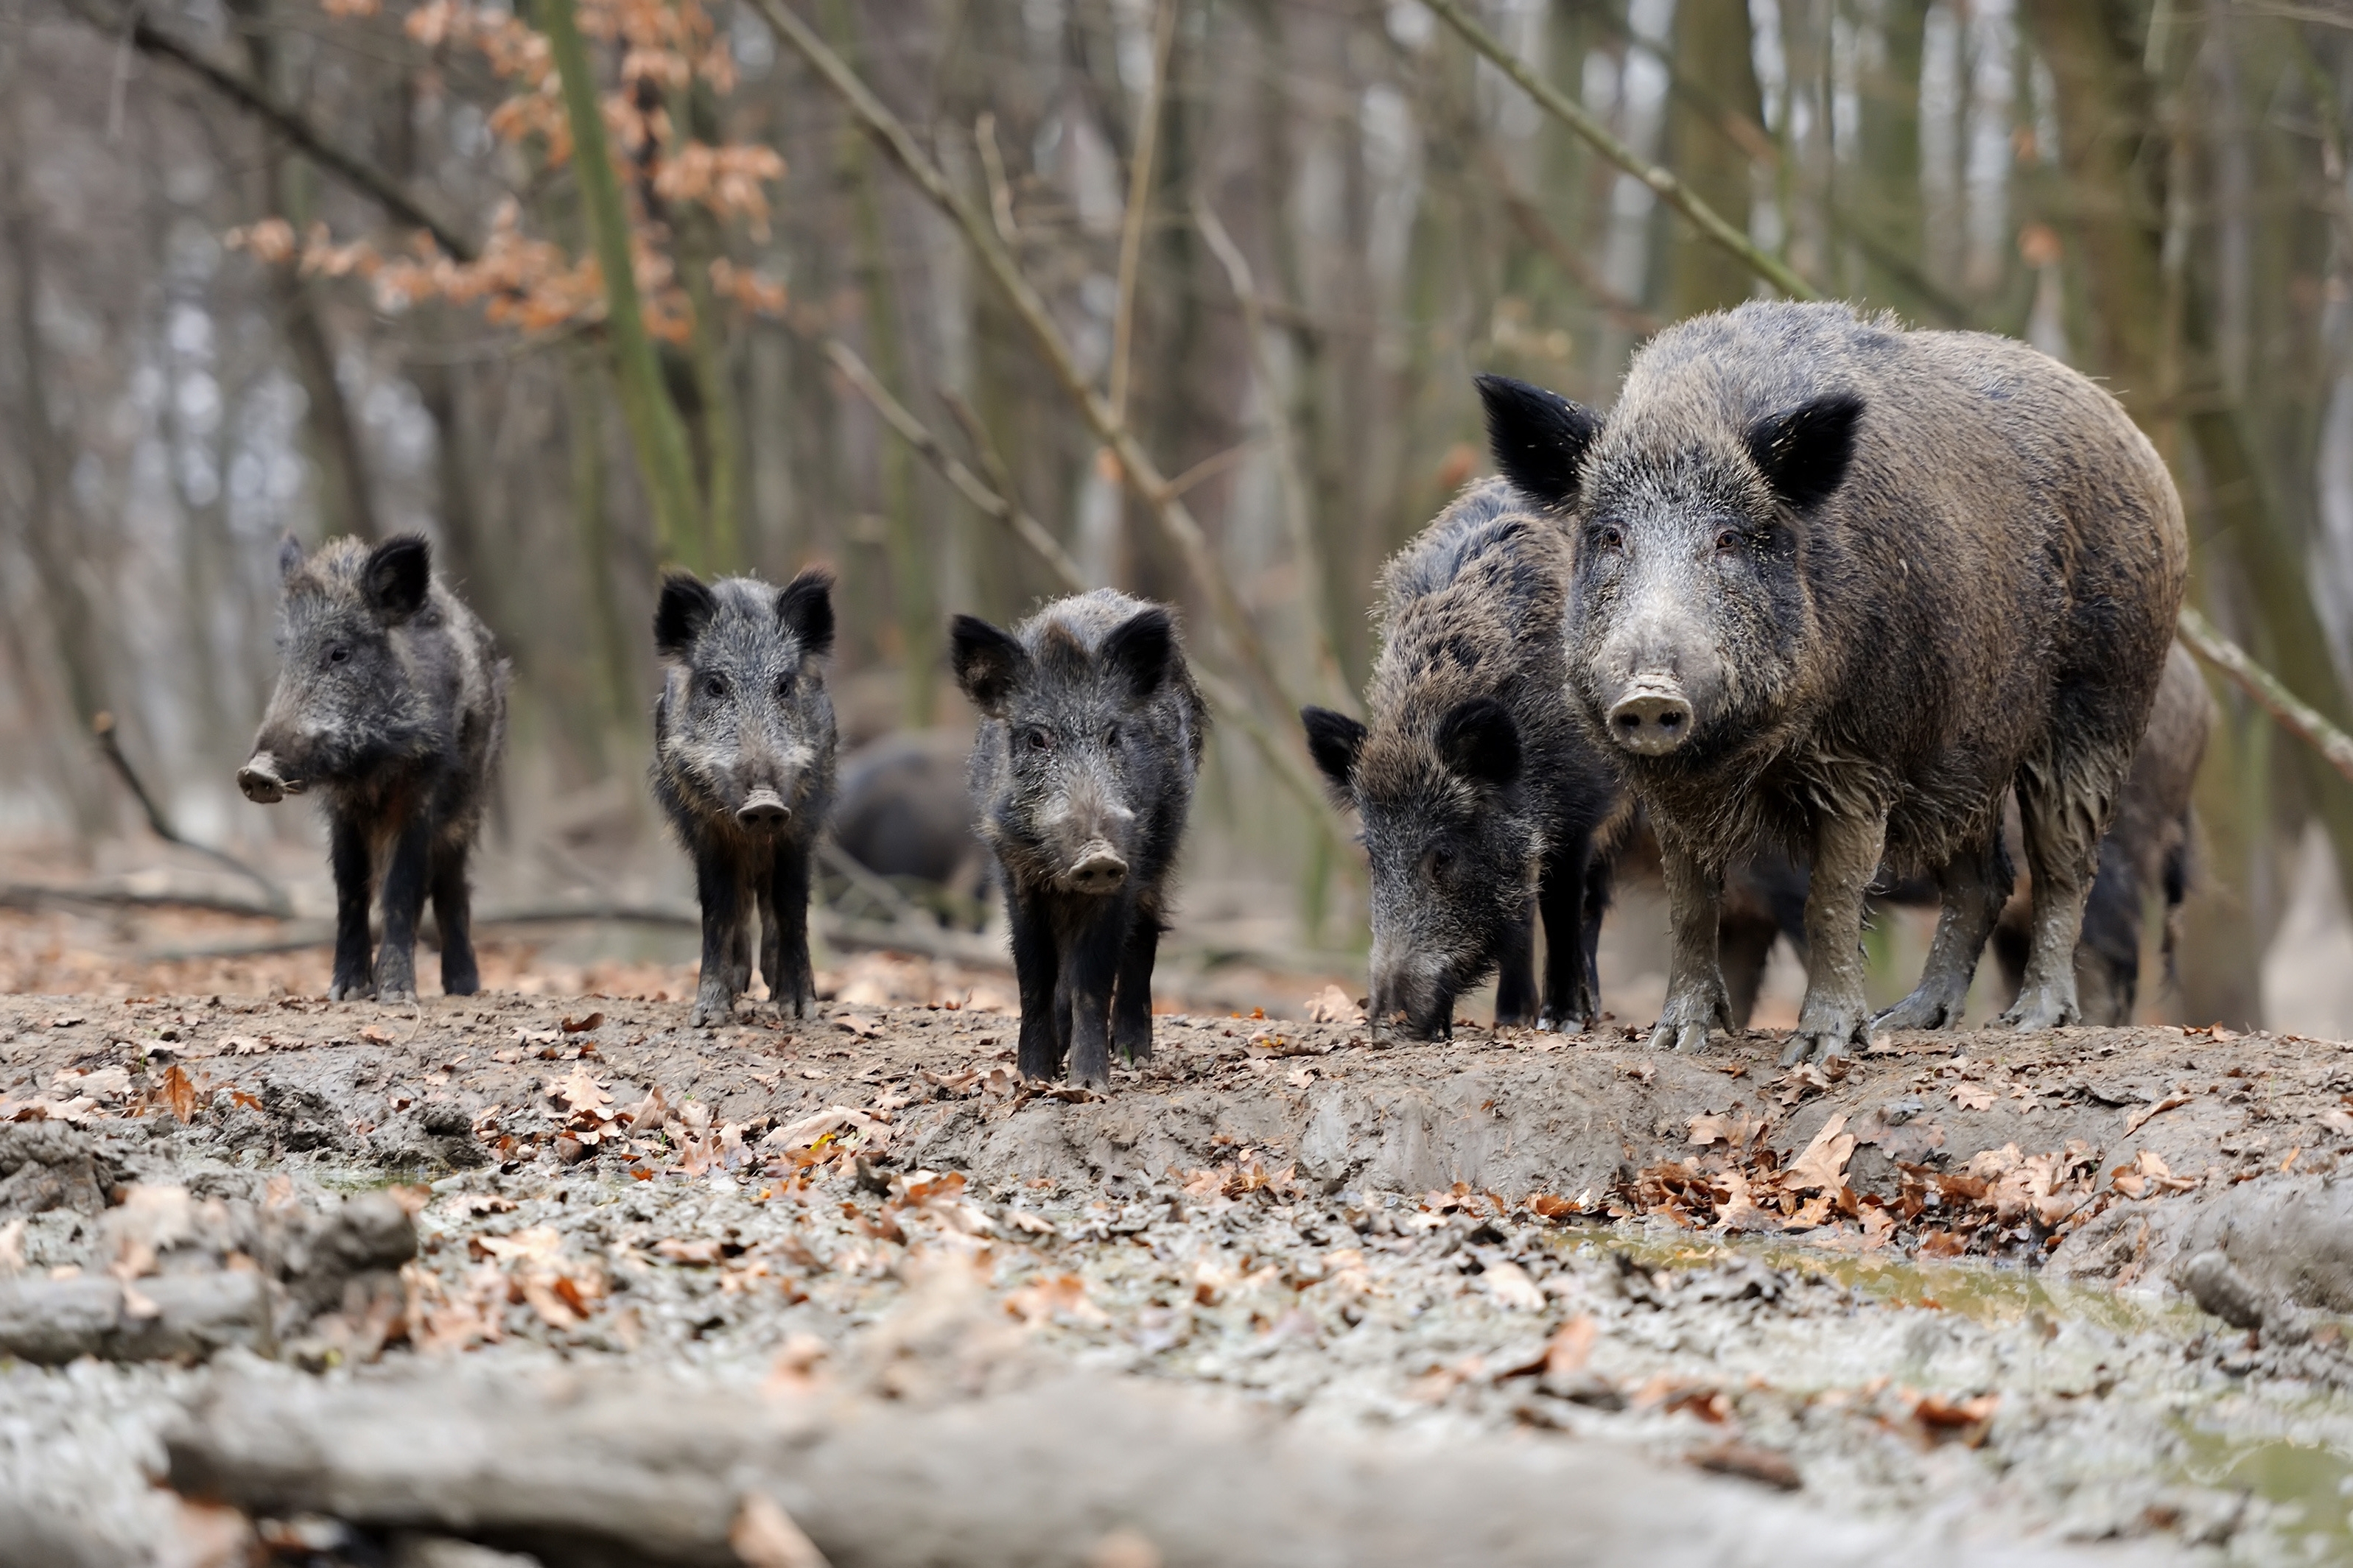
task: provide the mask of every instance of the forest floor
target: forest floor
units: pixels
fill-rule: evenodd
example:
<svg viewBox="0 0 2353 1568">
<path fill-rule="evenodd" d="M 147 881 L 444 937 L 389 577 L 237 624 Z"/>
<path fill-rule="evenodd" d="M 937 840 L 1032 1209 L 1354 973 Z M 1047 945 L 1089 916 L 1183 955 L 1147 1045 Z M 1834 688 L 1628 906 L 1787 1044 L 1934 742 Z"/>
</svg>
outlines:
<svg viewBox="0 0 2353 1568">
<path fill-rule="evenodd" d="M 2021 1539 L 2065 1559 L 2283 1563 L 2353 1558 L 2353 1348 L 2332 1313 L 2353 1312 L 2353 1212 L 2333 1182 L 2353 1148 L 2353 1048 L 2316 1039 L 2160 1028 L 1895 1035 L 1844 1068 L 1781 1069 L 1778 1037 L 1757 1034 L 1694 1057 L 1655 1056 L 1614 1023 L 1581 1038 L 1460 1026 L 1451 1042 L 1377 1043 L 1336 992 L 1311 1008 L 1330 1020 L 1164 1014 L 1153 1058 L 1098 1095 L 1019 1082 L 1003 976 L 874 954 L 828 973 L 816 1016 L 689 1029 L 681 977 L 649 967 L 585 991 L 377 1004 L 229 994 L 0 994 L 0 1494 L 71 1506 L 80 1562 L 189 1561 L 193 1513 L 160 1488 L 164 1433 L 221 1376 L 361 1380 L 462 1364 L 602 1366 L 747 1387 L 800 1386 L 858 1364 L 947 1268 L 1036 1352 L 1081 1368 L 1236 1398 L 1295 1425 L 1427 1445 L 1608 1445 L 1719 1495 L 1993 1560 Z M 412 1216 L 417 1245 L 390 1296 L 354 1291 L 308 1321 L 281 1310 L 248 1348 L 154 1361 L 41 1351 L 23 1324 L 37 1289 L 107 1277 L 139 1296 L 174 1274 L 255 1268 L 252 1216 L 317 1212 L 385 1191 Z M 373 1562 L 364 1534 L 320 1520 L 255 1526 L 287 1561 Z M 2177 1287 L 2190 1256 L 2211 1249 L 2235 1265 L 2241 1327 L 2205 1313 Z"/>
</svg>

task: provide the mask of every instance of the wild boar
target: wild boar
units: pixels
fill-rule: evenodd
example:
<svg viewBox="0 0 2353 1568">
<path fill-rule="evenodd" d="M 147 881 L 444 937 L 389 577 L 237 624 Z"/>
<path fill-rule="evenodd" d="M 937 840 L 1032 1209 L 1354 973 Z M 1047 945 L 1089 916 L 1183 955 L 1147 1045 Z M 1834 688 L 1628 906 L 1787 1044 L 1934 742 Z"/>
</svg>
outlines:
<svg viewBox="0 0 2353 1568">
<path fill-rule="evenodd" d="M 281 666 L 250 756 L 236 776 L 245 796 L 262 805 L 316 789 L 328 819 L 338 910 L 331 997 L 406 1001 L 416 995 L 415 942 L 423 904 L 430 897 L 440 937 L 442 989 L 448 994 L 473 994 L 480 984 L 471 940 L 468 867 L 504 740 L 507 669 L 487 628 L 432 572 L 430 544 L 419 535 L 399 535 L 371 547 L 353 539 L 334 540 L 309 557 L 290 536 L 281 548 L 277 641 Z M 382 946 L 370 956 L 370 909 L 378 875 L 384 887 Z"/>
<path fill-rule="evenodd" d="M 694 864 L 702 929 L 701 972 L 691 1021 L 698 1026 L 723 1021 L 751 985 L 754 910 L 760 928 L 760 971 L 776 1008 L 805 1016 L 816 993 L 807 935 L 812 851 L 830 808 L 835 788 L 837 733 L 826 668 L 836 634 L 829 573 L 806 569 L 781 589 L 746 576 L 705 584 L 690 573 L 672 572 L 662 582 L 653 628 L 665 679 L 655 713 L 656 749 L 649 769 L 653 792 Z"/>
<path fill-rule="evenodd" d="M 1659 834 L 1673 930 L 1669 993 L 1651 1043 L 1699 1050 L 1712 1026 L 1733 1027 L 1716 949 L 1722 875 L 1731 860 L 1768 844 L 1804 853 L 1812 869 L 1805 923 L 1814 963 L 1788 1059 L 1839 1054 L 1870 1040 L 1860 940 L 1863 892 L 1882 866 L 1935 876 L 1942 914 L 1920 985 L 1882 1018 L 1891 1027 L 1934 1027 L 1955 1021 L 2008 888 L 1997 867 L 2002 792 L 2015 787 L 2032 883 L 2031 936 L 2022 989 L 2005 1018 L 2024 1029 L 2080 1019 L 2073 957 L 2100 847 L 2157 690 L 2187 572 L 2181 504 L 2161 459 L 2112 397 L 2088 380 L 2022 343 L 1979 333 L 1909 331 L 1841 305 L 1762 302 L 1677 323 L 1640 352 L 1609 418 L 1502 377 L 1481 382 L 1499 466 L 1571 531 L 1575 564 L 1565 622 L 1570 698 L 1593 737 L 1610 745 Z"/>
<path fill-rule="evenodd" d="M 1018 1066 L 1024 1077 L 1050 1079 L 1067 1064 L 1071 1083 L 1107 1085 L 1113 1045 L 1134 1062 L 1151 1055 L 1151 978 L 1166 919 L 1172 867 L 1183 836 L 1207 734 L 1208 717 L 1168 609 L 1111 589 L 1054 600 L 1009 633 L 972 616 L 956 616 L 949 631 L 955 679 L 982 717 L 970 758 L 970 786 L 982 836 L 997 855 L 1006 892 L 1021 1011 Z"/>
<path fill-rule="evenodd" d="M 1381 578 L 1381 647 L 1366 696 L 1369 725 L 1321 707 L 1302 710 L 1311 752 L 1338 802 L 1357 811 L 1371 871 L 1371 1016 L 1377 1028 L 1401 1012 L 1409 1033 L 1424 1038 L 1451 1035 L 1456 998 L 1489 973 L 1498 973 L 1495 1023 L 1579 1031 L 1599 1016 L 1595 948 L 1610 887 L 1605 838 L 1624 798 L 1611 765 L 1567 710 L 1561 633 L 1569 557 L 1558 529 L 1502 479 L 1472 485 L 1385 567 Z M 1547 953 L 1540 1000 L 1535 976 L 1535 921 L 1543 911 Z"/>
</svg>

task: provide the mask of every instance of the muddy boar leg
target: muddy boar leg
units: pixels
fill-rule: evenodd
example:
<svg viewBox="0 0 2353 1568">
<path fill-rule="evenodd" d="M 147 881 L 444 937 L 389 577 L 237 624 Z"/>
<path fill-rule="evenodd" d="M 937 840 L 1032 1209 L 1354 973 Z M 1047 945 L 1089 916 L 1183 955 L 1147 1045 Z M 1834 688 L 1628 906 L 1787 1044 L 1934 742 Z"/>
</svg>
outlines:
<svg viewBox="0 0 2353 1568">
<path fill-rule="evenodd" d="M 464 842 L 441 841 L 433 849 L 430 871 L 430 896 L 441 938 L 440 967 L 444 994 L 451 995 L 473 994 L 480 990 L 479 970 L 470 937 L 470 892 L 467 880 L 469 847 Z"/>
<path fill-rule="evenodd" d="M 427 894 L 430 858 L 431 826 L 420 810 L 403 825 L 394 840 L 384 884 L 384 931 L 375 963 L 376 993 L 381 1001 L 408 1001 L 416 998 L 415 950 L 417 926 Z"/>
<path fill-rule="evenodd" d="M 1147 1059 L 1152 1056 L 1151 983 L 1162 926 L 1155 915 L 1139 907 L 1127 936 L 1114 987 L 1113 1018 L 1113 1044 L 1133 1064 Z"/>
<path fill-rule="evenodd" d="M 1721 875 L 1705 868 L 1689 849 L 1662 841 L 1661 849 L 1672 927 L 1669 991 L 1650 1042 L 1652 1050 L 1704 1051 L 1711 1026 L 1736 1036 L 1741 1031 L 1733 1019 L 1719 965 L 1717 942 L 1721 910 Z"/>
<path fill-rule="evenodd" d="M 1017 889 L 1008 889 L 1008 910 L 1020 1010 L 1017 1066 L 1024 1079 L 1050 1079 L 1059 1075 L 1061 1058 L 1056 1014 L 1059 1009 L 1059 952 L 1055 932 L 1040 900 L 1025 896 Z"/>
<path fill-rule="evenodd" d="M 1941 906 L 1937 926 L 1919 984 L 1910 994 L 1877 1017 L 1876 1026 L 1892 1029 L 1935 1029 L 1959 1024 L 1965 1013 L 1969 989 L 2007 889 L 1998 887 L 1994 851 L 1991 844 L 1961 849 L 1936 875 Z M 1998 821 L 1989 828 L 1999 831 Z"/>
<path fill-rule="evenodd" d="M 744 947 L 744 890 L 739 868 L 732 858 L 706 845 L 695 849 L 698 894 L 702 915 L 702 939 L 699 984 L 690 1026 L 701 1027 L 723 1022 L 731 1016 L 738 951 Z"/>
<path fill-rule="evenodd" d="M 782 951 L 782 934 L 777 908 L 776 868 L 772 864 L 760 866 L 755 874 L 754 902 L 759 916 L 758 972 L 768 986 L 770 1005 L 781 1010 L 788 1005 L 788 984 L 785 976 L 785 961 Z M 775 858 L 781 858 L 781 850 Z"/>
<path fill-rule="evenodd" d="M 2016 785 L 2031 886 L 2030 946 L 2022 987 L 2002 1021 L 2027 1031 L 2078 1023 L 2083 1016 L 2076 989 L 2074 958 L 2087 897 L 2095 874 L 2102 837 L 2111 817 L 2116 789 L 2131 761 L 2128 747 L 2118 760 L 2085 745 L 2031 762 L 2018 774 Z"/>
<path fill-rule="evenodd" d="M 1067 1068 L 1071 1083 L 1087 1087 L 1107 1087 L 1110 1081 L 1109 1016 L 1113 986 L 1134 916 L 1122 900 L 1106 899 L 1094 900 L 1109 905 L 1074 931 L 1064 958 L 1062 978 L 1067 998 L 1069 1026 Z"/>
<path fill-rule="evenodd" d="M 373 865 L 368 836 L 364 826 L 353 818 L 338 813 L 331 820 L 330 861 L 337 895 L 337 920 L 334 960 L 330 996 L 335 1000 L 364 998 L 374 994 L 370 924 L 373 888 Z"/>
<path fill-rule="evenodd" d="M 1537 994 L 1535 969 L 1535 942 L 1537 904 L 1533 897 L 1527 901 L 1505 933 L 1499 960 L 1494 1023 L 1496 1027 L 1525 1026 L 1536 1021 Z"/>
<path fill-rule="evenodd" d="M 1590 855 L 1583 881 L 1582 908 L 1582 963 L 1586 992 L 1587 1028 L 1599 1022 L 1601 992 L 1598 966 L 1599 940 L 1613 892 L 1614 869 L 1609 857 L 1599 853 Z"/>
<path fill-rule="evenodd" d="M 1783 1054 L 1782 1064 L 1846 1056 L 1851 1046 L 1870 1047 L 1871 1022 L 1864 987 L 1866 971 L 1860 941 L 1865 893 L 1877 870 L 1884 848 L 1885 814 L 1823 815 L 1816 827 L 1810 886 L 1805 908 L 1810 974 L 1799 1022 Z"/>
<path fill-rule="evenodd" d="M 806 1017 L 815 1000 L 814 972 L 808 946 L 807 912 L 810 895 L 809 850 L 804 844 L 781 847 L 776 857 L 769 902 L 763 910 L 767 933 L 764 941 L 764 962 L 773 1001 L 780 1008 L 788 1007 L 795 1017 Z"/>
<path fill-rule="evenodd" d="M 1589 842 L 1581 840 L 1547 858 L 1539 879 L 1538 902 L 1543 919 L 1546 941 L 1542 1006 L 1535 1024 L 1539 1029 L 1582 1033 L 1597 1016 L 1588 976 L 1588 949 L 1584 913 L 1588 896 L 1587 865 L 1590 856 Z"/>
</svg>

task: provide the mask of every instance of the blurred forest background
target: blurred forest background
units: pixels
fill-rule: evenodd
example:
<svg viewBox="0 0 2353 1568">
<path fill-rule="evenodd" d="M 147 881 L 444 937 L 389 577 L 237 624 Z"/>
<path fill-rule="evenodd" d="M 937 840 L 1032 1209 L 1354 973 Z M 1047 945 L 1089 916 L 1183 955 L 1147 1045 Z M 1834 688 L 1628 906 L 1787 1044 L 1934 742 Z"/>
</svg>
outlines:
<svg viewBox="0 0 2353 1568">
<path fill-rule="evenodd" d="M 1485 464 L 1471 375 L 1496 369 L 1607 405 L 1633 348 L 1663 322 L 1771 291 L 1761 269 L 1927 324 L 2014 333 L 2106 381 L 2173 464 L 2192 519 L 2195 604 L 2325 714 L 2353 714 L 2353 5 L 2328 0 L 8 0 L 0 14 L 0 832 L 21 875 L 94 875 L 175 863 L 89 737 L 99 713 L 177 832 L 269 866 L 318 906 L 325 875 L 307 814 L 248 806 L 231 784 L 271 683 L 276 541 L 422 530 L 515 663 L 512 738 L 482 898 L 677 900 L 689 885 L 642 797 L 654 668 L 646 626 L 661 563 L 782 576 L 813 560 L 839 569 L 845 741 L 967 721 L 943 666 L 943 618 L 965 608 L 1004 621 L 1074 584 L 1110 583 L 1180 604 L 1220 712 L 1186 894 L 1195 949 L 1340 973 L 1364 941 L 1357 852 L 1307 780 L 1295 705 L 1357 706 L 1376 568 Z M 2204 839 L 2176 991 L 2143 994 L 2151 1016 L 2353 1031 L 2353 785 L 2220 683 L 2222 714 L 2199 788 Z M 1711 242 L 1625 163 L 1657 164 L 1752 244 L 1749 261 Z M 1557 99 L 1544 107 L 1440 11 L 1464 19 Z M 1643 965 L 1637 899 L 1604 965 Z M 1623 143 L 1613 163 L 1571 120 Z"/>
</svg>

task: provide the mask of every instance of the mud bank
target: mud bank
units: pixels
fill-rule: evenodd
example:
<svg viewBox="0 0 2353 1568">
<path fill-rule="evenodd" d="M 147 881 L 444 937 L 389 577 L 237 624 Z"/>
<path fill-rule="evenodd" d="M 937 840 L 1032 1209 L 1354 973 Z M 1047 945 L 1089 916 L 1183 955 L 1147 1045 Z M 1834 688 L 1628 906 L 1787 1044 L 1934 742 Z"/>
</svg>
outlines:
<svg viewBox="0 0 2353 1568">
<path fill-rule="evenodd" d="M 2330 1177 L 2352 1136 L 2353 1056 L 2333 1043 L 2153 1030 L 1900 1037 L 1837 1077 L 1778 1068 L 1778 1041 L 1759 1038 L 1698 1058 L 1653 1058 L 1630 1041 L 1460 1033 L 1454 1043 L 1375 1048 L 1356 1027 L 1225 1017 L 1162 1019 L 1160 1056 L 1099 1099 L 1034 1092 L 1011 1079 L 1012 1019 L 961 1007 L 830 1006 L 807 1025 L 687 1030 L 683 1005 L 607 997 L 489 998 L 413 1008 L 181 997 L 105 1005 L 72 998 L 0 999 L 0 1270 L 142 1279 L 237 1263 L 227 1245 L 125 1260 L 116 1215 L 137 1189 L 181 1188 L 202 1205 L 329 1213 L 338 1193 L 387 1186 L 413 1212 L 417 1250 L 394 1293 L 310 1303 L 314 1320 L 204 1367 L 100 1361 L 0 1372 L 0 1496 L 72 1498 L 115 1562 L 164 1561 L 159 1543 L 216 1528 L 285 1531 L 257 1495 L 252 1512 L 192 1514 L 141 1478 L 165 1474 L 164 1434 L 225 1378 L 294 1378 L 302 1388 L 561 1367 L 656 1379 L 649 1386 L 862 1390 L 923 1321 L 926 1279 L 964 1280 L 963 1333 L 1092 1376 L 1208 1392 L 1293 1430 L 1439 1454 L 1517 1445 L 1573 1473 L 1589 1447 L 1757 1515 L 1835 1521 L 1859 1542 L 1935 1540 L 1965 1561 L 1977 1549 L 2260 1563 L 2353 1553 L 2340 1480 L 2353 1474 L 2353 1376 L 2340 1327 L 2353 1226 Z M 2301 1313 L 2293 1343 L 2211 1317 L 2168 1282 L 2188 1258 L 2220 1251 L 2253 1288 Z M 393 1521 L 328 1517 L 311 1525 L 313 1561 L 358 1563 L 392 1549 Z M 837 1534 L 835 1561 L 892 1561 Z"/>
</svg>

